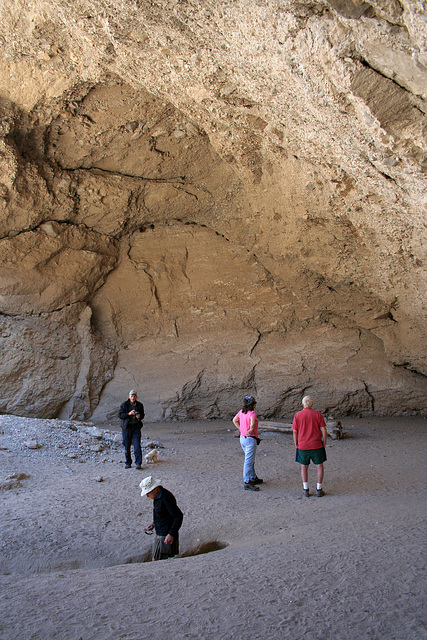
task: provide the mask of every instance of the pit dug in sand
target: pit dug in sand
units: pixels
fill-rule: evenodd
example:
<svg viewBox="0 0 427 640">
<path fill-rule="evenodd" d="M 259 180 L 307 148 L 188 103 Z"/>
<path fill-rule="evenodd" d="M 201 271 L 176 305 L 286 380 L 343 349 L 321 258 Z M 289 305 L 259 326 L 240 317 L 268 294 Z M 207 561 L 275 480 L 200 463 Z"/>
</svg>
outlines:
<svg viewBox="0 0 427 640">
<path fill-rule="evenodd" d="M 206 554 L 225 549 L 228 545 L 228 543 L 217 541 L 208 541 L 210 542 L 200 543 L 194 548 L 186 550 L 171 559 L 185 558 L 200 555 Z M 152 561 L 152 553 L 151 550 L 143 554 L 129 558 L 125 562 L 125 564 L 132 564 L 148 562 Z"/>
</svg>

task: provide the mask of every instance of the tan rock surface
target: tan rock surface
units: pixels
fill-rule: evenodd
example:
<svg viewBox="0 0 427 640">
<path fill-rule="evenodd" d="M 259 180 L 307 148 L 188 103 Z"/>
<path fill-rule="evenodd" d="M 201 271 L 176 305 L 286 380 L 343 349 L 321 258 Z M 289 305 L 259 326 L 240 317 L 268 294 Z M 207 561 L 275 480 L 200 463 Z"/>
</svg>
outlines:
<svg viewBox="0 0 427 640">
<path fill-rule="evenodd" d="M 426 24 L 420 3 L 337 0 L 266 2 L 115 2 L 42 0 L 32 5 L 20 1 L 1 5 L 0 28 L 3 62 L 0 72 L 0 309 L 2 330 L 0 412 L 111 422 L 130 387 L 137 386 L 151 419 L 230 416 L 243 392 L 250 391 L 262 399 L 263 417 L 288 418 L 308 390 L 315 396 L 319 410 L 383 414 L 425 411 L 426 383 L 426 119 L 427 73 Z"/>
</svg>

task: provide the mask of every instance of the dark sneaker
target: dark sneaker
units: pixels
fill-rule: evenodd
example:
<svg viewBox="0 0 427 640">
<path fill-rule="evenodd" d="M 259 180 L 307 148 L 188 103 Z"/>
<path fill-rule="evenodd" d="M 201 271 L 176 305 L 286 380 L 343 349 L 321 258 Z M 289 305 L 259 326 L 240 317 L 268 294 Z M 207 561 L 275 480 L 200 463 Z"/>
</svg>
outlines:
<svg viewBox="0 0 427 640">
<path fill-rule="evenodd" d="M 302 497 L 306 497 L 308 498 L 310 494 L 309 495 L 309 490 L 307 489 L 303 489 L 302 496 Z"/>
<path fill-rule="evenodd" d="M 316 492 L 316 497 L 321 497 L 325 495 L 325 493 L 322 489 L 318 489 Z"/>
<path fill-rule="evenodd" d="M 131 467 L 131 465 L 130 464 L 126 464 L 125 467 L 125 469 L 130 469 Z"/>
<path fill-rule="evenodd" d="M 136 465 L 136 470 L 142 470 L 142 466 L 140 465 Z"/>
<path fill-rule="evenodd" d="M 259 487 L 255 486 L 253 483 L 249 482 L 248 483 L 244 483 L 244 488 L 245 490 L 254 491 L 259 491 Z"/>
<path fill-rule="evenodd" d="M 257 477 L 254 477 L 256 478 L 250 480 L 250 483 L 255 485 L 262 484 L 264 480 Z"/>
</svg>

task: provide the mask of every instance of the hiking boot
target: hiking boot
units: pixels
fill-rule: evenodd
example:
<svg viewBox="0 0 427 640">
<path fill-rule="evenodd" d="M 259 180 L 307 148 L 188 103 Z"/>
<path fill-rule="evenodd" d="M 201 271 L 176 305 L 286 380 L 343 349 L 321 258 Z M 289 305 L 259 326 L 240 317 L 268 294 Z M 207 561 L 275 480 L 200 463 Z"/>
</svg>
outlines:
<svg viewBox="0 0 427 640">
<path fill-rule="evenodd" d="M 317 489 L 316 493 L 316 497 L 321 497 L 325 495 L 325 492 L 321 489 Z"/>
<path fill-rule="evenodd" d="M 307 489 L 303 489 L 302 496 L 303 497 L 304 497 L 308 498 L 310 494 L 309 495 L 309 490 Z"/>
<path fill-rule="evenodd" d="M 256 476 L 255 478 L 250 480 L 250 483 L 256 485 L 261 484 L 263 483 L 263 479 L 261 479 Z"/>
<path fill-rule="evenodd" d="M 253 483 L 249 482 L 248 483 L 244 483 L 244 488 L 245 490 L 254 491 L 259 491 L 259 487 L 255 486 Z"/>
</svg>

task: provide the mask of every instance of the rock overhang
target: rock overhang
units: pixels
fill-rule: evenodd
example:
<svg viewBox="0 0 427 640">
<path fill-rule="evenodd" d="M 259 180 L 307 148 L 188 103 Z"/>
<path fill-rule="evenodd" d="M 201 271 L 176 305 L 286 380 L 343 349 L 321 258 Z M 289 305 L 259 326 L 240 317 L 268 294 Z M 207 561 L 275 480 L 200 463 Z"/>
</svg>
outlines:
<svg viewBox="0 0 427 640">
<path fill-rule="evenodd" d="M 1 297 L 5 353 L 13 354 L 14 371 L 5 370 L 2 411 L 35 415 L 61 415 L 107 420 L 130 385 L 139 387 L 154 418 L 217 417 L 231 414 L 242 393 L 255 391 L 266 417 L 280 417 L 298 408 L 301 395 L 309 388 L 323 409 L 338 412 L 423 412 L 425 361 L 425 291 L 423 219 L 425 215 L 425 126 L 421 35 L 409 5 L 396 15 L 369 2 L 359 17 L 348 14 L 354 3 L 266 3 L 211 4 L 123 7 L 104 15 L 95 1 L 72 13 L 61 1 L 24 12 L 15 26 L 17 43 L 28 28 L 26 60 L 8 38 L 6 71 L 0 76 L 2 91 L 2 184 Z M 37 377 L 58 313 L 72 349 L 52 346 L 48 357 L 56 363 L 43 376 L 67 376 L 67 385 L 54 384 L 55 403 L 44 385 L 33 402 L 27 389 L 39 386 Z M 410 65 L 406 83 L 396 55 L 394 77 L 388 77 L 380 54 L 392 46 L 419 62 L 416 75 Z M 23 322 L 30 328 L 29 353 L 22 350 L 18 337 Z M 25 394 L 19 387 L 26 377 Z"/>
</svg>

